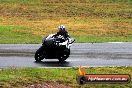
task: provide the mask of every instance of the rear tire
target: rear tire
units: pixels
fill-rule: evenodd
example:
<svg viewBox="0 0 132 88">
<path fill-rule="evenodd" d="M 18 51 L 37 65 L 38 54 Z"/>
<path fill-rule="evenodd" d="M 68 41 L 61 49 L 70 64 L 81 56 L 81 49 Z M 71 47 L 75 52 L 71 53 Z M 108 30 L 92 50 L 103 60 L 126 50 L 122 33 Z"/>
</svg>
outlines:
<svg viewBox="0 0 132 88">
<path fill-rule="evenodd" d="M 63 62 L 69 57 L 70 53 L 70 49 L 67 49 L 67 47 L 64 51 L 63 55 L 60 56 L 59 61 L 59 62 Z"/>
<path fill-rule="evenodd" d="M 45 52 L 43 46 L 41 46 L 36 52 L 34 58 L 35 56 L 35 59 L 37 62 L 43 60 L 45 57 Z"/>
</svg>

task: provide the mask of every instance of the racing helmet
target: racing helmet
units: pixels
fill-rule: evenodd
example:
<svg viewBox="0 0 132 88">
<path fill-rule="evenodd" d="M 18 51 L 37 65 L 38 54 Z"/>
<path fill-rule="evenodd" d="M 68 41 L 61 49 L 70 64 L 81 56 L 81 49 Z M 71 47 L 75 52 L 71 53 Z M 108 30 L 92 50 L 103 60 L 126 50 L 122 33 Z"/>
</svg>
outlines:
<svg viewBox="0 0 132 88">
<path fill-rule="evenodd" d="M 59 31 L 65 31 L 65 26 L 64 25 L 60 25 L 58 28 Z"/>
</svg>

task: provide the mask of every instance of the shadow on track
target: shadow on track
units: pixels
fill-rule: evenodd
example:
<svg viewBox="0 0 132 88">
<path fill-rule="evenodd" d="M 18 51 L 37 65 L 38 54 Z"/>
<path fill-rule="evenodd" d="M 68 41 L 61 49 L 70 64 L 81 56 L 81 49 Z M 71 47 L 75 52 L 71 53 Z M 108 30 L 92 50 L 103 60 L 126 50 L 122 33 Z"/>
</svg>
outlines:
<svg viewBox="0 0 132 88">
<path fill-rule="evenodd" d="M 71 67 L 69 62 L 66 61 L 61 63 L 58 61 L 43 61 L 37 62 L 35 61 L 34 63 L 38 64 L 44 67 Z"/>
</svg>

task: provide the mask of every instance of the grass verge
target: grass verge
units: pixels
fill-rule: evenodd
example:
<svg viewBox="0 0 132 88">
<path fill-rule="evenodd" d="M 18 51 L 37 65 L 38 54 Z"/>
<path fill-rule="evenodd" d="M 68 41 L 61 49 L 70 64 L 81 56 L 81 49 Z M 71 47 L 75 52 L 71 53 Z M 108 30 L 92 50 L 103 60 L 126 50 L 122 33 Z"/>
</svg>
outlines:
<svg viewBox="0 0 132 88">
<path fill-rule="evenodd" d="M 0 43 L 41 43 L 41 37 L 48 34 L 54 33 L 57 31 L 57 27 L 61 24 L 64 24 L 70 35 L 75 37 L 76 38 L 76 42 L 131 42 L 132 40 L 131 35 L 132 37 L 132 8 L 132 0 L 60 0 L 51 0 L 53 1 L 45 0 L 0 0 Z M 11 26 L 15 27 L 13 28 L 9 27 Z M 3 29 L 3 26 L 7 26 L 5 27 Z"/>
<path fill-rule="evenodd" d="M 128 88 L 132 87 L 132 82 L 131 82 L 128 84 L 91 84 L 81 85 L 81 86 L 76 83 L 76 77 L 78 73 L 78 69 L 76 68 L 44 68 L 13 68 L 9 69 L 9 68 L 7 69 L 1 69 L 0 72 L 0 87 L 21 87 L 27 84 L 34 83 L 40 83 L 46 81 L 55 81 L 60 83 L 67 84 L 72 87 L 85 88 L 83 87 L 92 88 L 124 88 Z M 86 68 L 86 72 L 89 74 L 130 74 L 132 77 L 132 67 L 88 67 L 90 68 Z"/>
<path fill-rule="evenodd" d="M 0 43 L 3 44 L 11 44 L 9 43 L 16 44 L 26 44 L 30 43 L 28 44 L 37 43 L 41 41 L 41 37 L 39 37 L 35 35 L 32 34 L 19 32 L 21 30 L 30 30 L 32 29 L 22 27 L 8 26 L 0 26 Z"/>
</svg>

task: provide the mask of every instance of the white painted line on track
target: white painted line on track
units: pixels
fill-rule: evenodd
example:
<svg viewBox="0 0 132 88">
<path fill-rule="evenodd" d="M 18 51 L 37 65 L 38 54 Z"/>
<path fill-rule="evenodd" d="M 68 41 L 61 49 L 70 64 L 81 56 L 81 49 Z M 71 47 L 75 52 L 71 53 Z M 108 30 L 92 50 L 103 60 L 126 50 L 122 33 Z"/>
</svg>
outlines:
<svg viewBox="0 0 132 88">
<path fill-rule="evenodd" d="M 81 67 L 85 68 L 89 68 L 94 67 L 92 68 L 97 67 L 130 67 L 128 66 L 82 66 Z M 34 67 L 37 68 L 52 68 L 50 69 L 55 68 L 79 68 L 80 66 L 73 66 L 69 67 Z"/>
<path fill-rule="evenodd" d="M 110 43 L 128 43 L 126 42 L 107 42 Z"/>
</svg>

